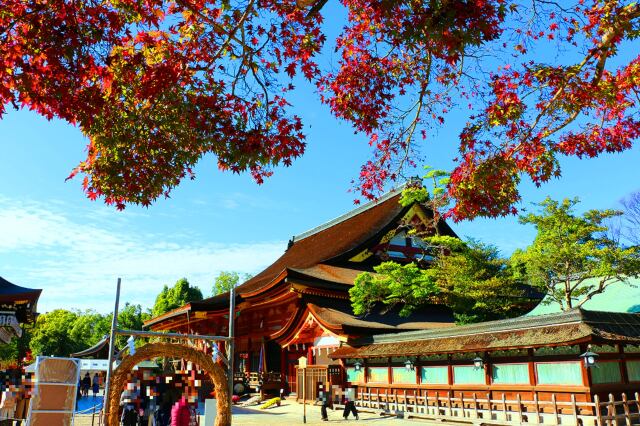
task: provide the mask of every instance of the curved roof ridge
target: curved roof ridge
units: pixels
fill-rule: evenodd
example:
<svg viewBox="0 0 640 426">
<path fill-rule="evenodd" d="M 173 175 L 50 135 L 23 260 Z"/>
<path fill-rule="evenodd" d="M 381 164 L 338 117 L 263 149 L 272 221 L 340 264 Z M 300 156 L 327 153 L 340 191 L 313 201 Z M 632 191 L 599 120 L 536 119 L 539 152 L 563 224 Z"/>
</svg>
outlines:
<svg viewBox="0 0 640 426">
<path fill-rule="evenodd" d="M 404 183 L 390 190 L 378 198 L 368 202 L 333 219 L 325 223 L 315 227 L 293 237 L 293 242 L 296 242 L 322 231 L 348 219 L 364 212 L 389 199 L 397 195 L 408 184 Z"/>
</svg>

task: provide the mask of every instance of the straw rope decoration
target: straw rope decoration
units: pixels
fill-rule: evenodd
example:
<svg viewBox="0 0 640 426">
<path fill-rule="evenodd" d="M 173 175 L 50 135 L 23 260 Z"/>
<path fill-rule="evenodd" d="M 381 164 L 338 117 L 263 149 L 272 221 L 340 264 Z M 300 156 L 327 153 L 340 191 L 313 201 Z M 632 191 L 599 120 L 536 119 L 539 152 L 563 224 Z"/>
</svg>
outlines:
<svg viewBox="0 0 640 426">
<path fill-rule="evenodd" d="M 157 357 L 170 357 L 181 358 L 197 365 L 209 375 L 214 385 L 217 399 L 217 414 L 214 426 L 231 426 L 231 412 L 228 394 L 226 372 L 220 364 L 214 362 L 210 356 L 189 346 L 182 344 L 160 342 L 147 344 L 137 349 L 135 354 L 125 357 L 113 374 L 109 399 L 109 409 L 106 425 L 111 426 L 119 426 L 119 406 L 120 396 L 124 389 L 127 382 L 127 376 L 138 363 Z"/>
</svg>

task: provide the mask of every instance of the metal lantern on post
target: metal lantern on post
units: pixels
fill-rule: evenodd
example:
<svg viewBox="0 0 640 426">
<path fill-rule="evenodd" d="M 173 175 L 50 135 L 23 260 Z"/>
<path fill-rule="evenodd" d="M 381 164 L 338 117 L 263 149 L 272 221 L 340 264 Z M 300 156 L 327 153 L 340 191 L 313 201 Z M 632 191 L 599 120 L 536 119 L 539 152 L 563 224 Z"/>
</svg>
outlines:
<svg viewBox="0 0 640 426">
<path fill-rule="evenodd" d="M 580 355 L 580 358 L 582 358 L 585 366 L 586 368 L 590 368 L 597 367 L 597 359 L 599 356 L 597 353 L 591 352 L 591 345 L 589 345 L 586 352 Z"/>
<path fill-rule="evenodd" d="M 414 369 L 414 365 L 410 358 L 405 361 L 405 367 L 407 371 L 412 371 Z"/>
<path fill-rule="evenodd" d="M 482 357 L 476 356 L 473 360 L 473 364 L 475 369 L 478 370 L 483 368 L 484 366 L 484 361 Z"/>
</svg>

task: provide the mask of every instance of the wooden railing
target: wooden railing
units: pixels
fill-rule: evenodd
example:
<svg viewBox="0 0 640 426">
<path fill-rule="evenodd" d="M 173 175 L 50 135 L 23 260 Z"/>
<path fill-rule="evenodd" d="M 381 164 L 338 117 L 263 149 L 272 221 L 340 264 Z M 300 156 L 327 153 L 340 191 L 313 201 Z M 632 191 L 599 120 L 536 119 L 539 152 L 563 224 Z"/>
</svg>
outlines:
<svg viewBox="0 0 640 426">
<path fill-rule="evenodd" d="M 450 392 L 437 393 L 433 396 L 402 393 L 381 393 L 379 388 L 374 392 L 357 391 L 355 405 L 361 409 L 381 410 L 386 413 L 399 415 L 410 418 L 424 418 L 440 420 L 455 420 L 473 423 L 487 423 L 506 425 L 547 424 L 551 425 L 614 426 L 627 426 L 640 424 L 640 400 L 638 392 L 634 393 L 634 399 L 629 399 L 625 393 L 621 394 L 619 399 L 615 399 L 613 394 L 609 394 L 608 400 L 601 401 L 596 394 L 593 402 L 577 402 L 574 394 L 571 395 L 570 401 L 559 401 L 553 393 L 550 400 L 539 400 L 535 394 L 532 401 L 522 400 L 520 394 L 516 394 L 516 399 L 506 399 L 503 393 L 501 399 L 491 399 L 489 394 L 479 397 L 475 392 L 469 397 L 460 396 L 455 398 Z"/>
</svg>

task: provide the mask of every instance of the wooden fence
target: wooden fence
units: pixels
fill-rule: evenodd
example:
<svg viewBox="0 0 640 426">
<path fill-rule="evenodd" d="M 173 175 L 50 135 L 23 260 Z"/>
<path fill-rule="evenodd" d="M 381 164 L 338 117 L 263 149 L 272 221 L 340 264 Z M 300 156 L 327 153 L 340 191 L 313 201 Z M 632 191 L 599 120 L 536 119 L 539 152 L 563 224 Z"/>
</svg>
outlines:
<svg viewBox="0 0 640 426">
<path fill-rule="evenodd" d="M 522 400 L 520 394 L 516 394 L 516 399 L 506 399 L 503 393 L 501 399 L 490 399 L 490 393 L 479 397 L 475 392 L 471 397 L 455 397 L 449 392 L 437 393 L 433 396 L 407 394 L 406 392 L 393 394 L 381 393 L 379 389 L 374 392 L 357 391 L 355 405 L 364 410 L 380 410 L 385 413 L 399 415 L 409 418 L 423 418 L 440 420 L 461 421 L 469 423 L 488 423 L 500 425 L 542 425 L 623 426 L 640 425 L 640 399 L 637 391 L 630 400 L 624 392 L 618 400 L 610 393 L 608 400 L 600 400 L 596 394 L 593 402 L 578 402 L 572 393 L 570 401 L 558 401 L 554 393 L 550 400 L 539 400 L 535 394 L 532 401 Z"/>
<path fill-rule="evenodd" d="M 297 377 L 296 392 L 296 399 L 300 401 L 303 397 L 302 383 L 303 385 L 303 374 L 307 375 L 304 381 L 306 385 L 304 394 L 307 401 L 315 401 L 318 397 L 318 384 L 328 385 L 328 373 L 327 366 L 321 366 L 311 365 L 304 369 L 302 369 L 296 366 Z"/>
</svg>

